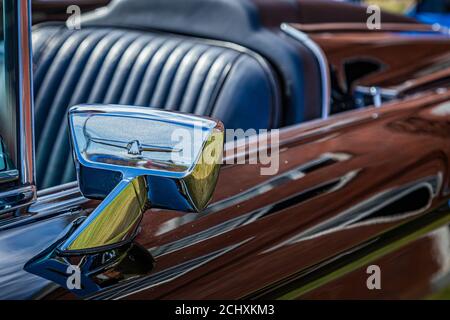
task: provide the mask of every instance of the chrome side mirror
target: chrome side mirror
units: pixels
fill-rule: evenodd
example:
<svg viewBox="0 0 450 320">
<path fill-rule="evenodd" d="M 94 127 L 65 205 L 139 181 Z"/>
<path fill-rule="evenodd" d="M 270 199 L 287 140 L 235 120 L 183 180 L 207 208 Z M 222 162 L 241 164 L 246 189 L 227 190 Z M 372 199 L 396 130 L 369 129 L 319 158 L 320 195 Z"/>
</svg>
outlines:
<svg viewBox="0 0 450 320">
<path fill-rule="evenodd" d="M 52 281 L 83 297 L 121 282 L 149 274 L 154 267 L 154 260 L 149 251 L 133 241 L 139 229 L 140 222 L 145 211 L 150 207 L 192 212 L 200 211 L 206 207 L 212 196 L 218 177 L 223 150 L 224 130 L 220 122 L 207 118 L 160 110 L 146 108 L 115 106 L 86 105 L 71 108 L 69 112 L 69 126 L 80 189 L 86 198 L 105 199 L 87 218 L 83 216 L 75 220 L 58 240 L 26 263 L 24 270 Z M 71 283 L 73 270 L 79 271 L 79 283 Z"/>
<path fill-rule="evenodd" d="M 69 125 L 80 190 L 86 198 L 105 199 L 90 215 L 57 249 L 61 255 L 71 255 L 95 253 L 120 247 L 134 238 L 143 214 L 150 207 L 192 212 L 204 210 L 211 198 L 218 178 L 224 143 L 224 128 L 220 122 L 212 119 L 167 111 L 147 108 L 118 106 L 85 105 L 72 107 L 69 112 Z"/>
</svg>

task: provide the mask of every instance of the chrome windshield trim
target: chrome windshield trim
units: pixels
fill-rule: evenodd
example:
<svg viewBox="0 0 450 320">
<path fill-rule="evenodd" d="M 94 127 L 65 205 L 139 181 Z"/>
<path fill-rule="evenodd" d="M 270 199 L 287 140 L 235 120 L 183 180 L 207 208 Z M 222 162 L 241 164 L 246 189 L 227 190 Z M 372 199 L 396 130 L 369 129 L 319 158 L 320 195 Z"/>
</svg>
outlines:
<svg viewBox="0 0 450 320">
<path fill-rule="evenodd" d="M 27 224 L 61 214 L 72 214 L 76 215 L 84 212 L 88 213 L 90 209 L 83 209 L 83 204 L 87 203 L 89 200 L 82 196 L 76 183 L 68 184 L 49 189 L 43 190 L 46 194 L 40 197 L 30 205 L 29 202 L 23 206 L 27 206 L 27 213 L 19 216 L 15 215 L 9 216 L 3 220 L 0 218 L 0 231 L 16 227 L 20 225 Z M 28 191 L 34 193 L 34 189 L 30 190 L 33 187 L 28 187 L 21 190 L 24 192 Z M 0 198 L 5 194 L 6 193 L 0 194 Z M 16 194 L 11 191 L 11 195 Z M 9 213 L 12 210 L 8 210 Z M 38 192 L 39 194 L 43 192 Z"/>
<path fill-rule="evenodd" d="M 386 88 L 379 87 L 361 86 L 356 86 L 355 88 L 355 92 L 369 95 L 373 95 L 374 91 L 374 88 L 376 88 L 381 96 L 388 98 L 393 99 L 399 96 L 400 92 L 398 90 Z"/>
<path fill-rule="evenodd" d="M 0 220 L 4 214 L 7 217 L 11 215 L 17 217 L 24 213 L 27 207 L 36 200 L 36 194 L 34 164 L 34 123 L 32 82 L 31 43 L 31 10 L 29 1 L 25 0 L 21 0 L 14 3 L 14 10 L 15 20 L 14 31 L 16 51 L 18 55 L 18 62 L 16 74 L 17 80 L 15 98 L 17 102 L 18 130 L 18 154 L 17 169 L 12 172 L 1 173 L 0 182 L 4 182 L 15 174 L 15 179 L 19 178 L 19 185 L 13 189 L 0 192 Z M 1 223 L 7 223 L 7 218 Z"/>
<path fill-rule="evenodd" d="M 22 185 L 35 185 L 34 156 L 34 125 L 33 102 L 33 95 L 31 83 L 32 79 L 31 72 L 32 60 L 31 37 L 31 10 L 28 0 L 18 1 L 18 19 L 19 51 L 19 94 L 20 144 L 20 162 L 19 162 Z"/>
<path fill-rule="evenodd" d="M 331 84 L 328 63 L 327 59 L 324 53 L 320 47 L 305 33 L 293 27 L 287 23 L 282 23 L 280 27 L 282 31 L 294 39 L 302 43 L 313 53 L 316 58 L 318 62 L 321 75 L 322 89 L 322 119 L 327 119 L 330 115 Z"/>
<path fill-rule="evenodd" d="M 386 88 L 371 86 L 372 87 L 364 86 L 356 86 L 354 90 L 354 96 L 362 95 L 367 96 L 372 98 L 372 103 L 375 108 L 381 108 L 385 102 L 398 98 L 400 96 L 400 92 L 394 89 L 390 89 Z M 367 107 L 371 105 L 364 105 L 361 107 Z"/>
</svg>

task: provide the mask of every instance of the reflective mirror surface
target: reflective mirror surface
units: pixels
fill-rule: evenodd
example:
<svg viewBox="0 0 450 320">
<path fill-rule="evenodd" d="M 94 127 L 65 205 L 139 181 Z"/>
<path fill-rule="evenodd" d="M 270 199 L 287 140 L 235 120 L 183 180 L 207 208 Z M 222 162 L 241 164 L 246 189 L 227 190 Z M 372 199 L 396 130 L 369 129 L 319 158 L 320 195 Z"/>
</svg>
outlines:
<svg viewBox="0 0 450 320">
<path fill-rule="evenodd" d="M 14 84 L 11 78 L 15 76 L 12 63 L 16 58 L 11 51 L 12 47 L 11 45 L 12 35 L 7 35 L 6 30 L 8 29 L 7 22 L 4 18 L 10 5 L 0 0 L 0 183 L 10 182 L 19 178 L 19 172 L 16 168 L 17 127 L 16 124 L 16 107 L 12 99 L 14 92 L 12 88 Z M 5 189 L 4 185 L 0 190 Z M 7 188 L 12 186 L 8 184 Z"/>
<path fill-rule="evenodd" d="M 140 221 L 145 211 L 150 207 L 189 212 L 198 212 L 203 210 L 211 199 L 218 178 L 222 157 L 224 138 L 224 129 L 220 122 L 207 118 L 154 109 L 111 105 L 104 106 L 94 105 L 72 107 L 69 113 L 69 122 L 80 189 L 87 198 L 105 199 L 90 215 L 58 248 L 61 255 L 78 255 L 95 253 L 120 247 L 131 242 L 137 234 Z"/>
</svg>

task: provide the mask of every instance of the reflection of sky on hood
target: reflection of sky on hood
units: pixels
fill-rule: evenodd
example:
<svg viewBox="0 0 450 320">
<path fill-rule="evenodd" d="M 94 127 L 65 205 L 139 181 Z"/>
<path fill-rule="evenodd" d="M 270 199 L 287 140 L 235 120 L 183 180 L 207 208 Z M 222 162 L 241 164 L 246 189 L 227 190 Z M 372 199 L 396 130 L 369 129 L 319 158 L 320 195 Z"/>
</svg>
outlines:
<svg viewBox="0 0 450 320">
<path fill-rule="evenodd" d="M 8 230 L 2 231 L 0 235 L 0 299 L 31 299 L 35 294 L 44 289 L 51 283 L 49 281 L 24 271 L 23 267 L 29 260 L 52 244 L 66 227 L 74 219 L 74 215 L 64 215 L 54 218 Z"/>
</svg>

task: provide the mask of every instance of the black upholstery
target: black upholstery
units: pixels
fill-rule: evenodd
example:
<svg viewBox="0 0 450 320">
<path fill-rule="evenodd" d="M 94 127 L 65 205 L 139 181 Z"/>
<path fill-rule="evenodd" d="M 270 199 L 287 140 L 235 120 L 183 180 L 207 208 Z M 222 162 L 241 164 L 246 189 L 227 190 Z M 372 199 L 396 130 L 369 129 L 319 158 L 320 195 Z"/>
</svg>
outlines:
<svg viewBox="0 0 450 320">
<path fill-rule="evenodd" d="M 309 48 L 300 42 L 288 36 L 280 30 L 280 25 L 284 22 L 296 22 L 303 11 L 303 1 L 295 0 L 112 0 L 107 7 L 82 16 L 82 26 L 112 26 L 169 32 L 211 39 L 216 39 L 237 44 L 256 52 L 268 60 L 276 71 L 282 84 L 283 112 L 283 125 L 290 125 L 322 117 L 322 93 L 320 69 L 316 58 Z"/>
<path fill-rule="evenodd" d="M 71 31 L 60 25 L 43 25 L 33 30 L 35 115 L 37 179 L 38 187 L 44 188 L 76 180 L 67 132 L 66 113 L 69 106 L 82 103 L 104 103 L 149 106 L 211 116 L 222 120 L 227 128 L 273 128 L 280 125 L 281 105 L 277 80 L 269 65 L 255 53 L 237 46 L 227 46 L 221 43 L 167 34 L 102 27 L 84 27 L 80 30 Z"/>
</svg>

